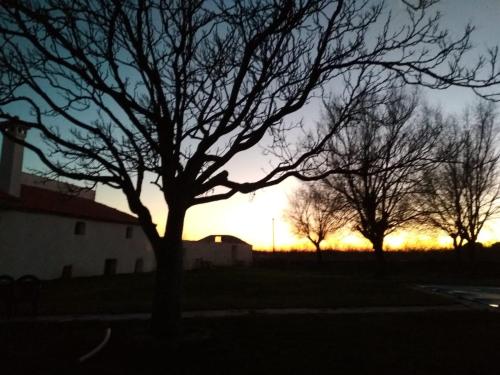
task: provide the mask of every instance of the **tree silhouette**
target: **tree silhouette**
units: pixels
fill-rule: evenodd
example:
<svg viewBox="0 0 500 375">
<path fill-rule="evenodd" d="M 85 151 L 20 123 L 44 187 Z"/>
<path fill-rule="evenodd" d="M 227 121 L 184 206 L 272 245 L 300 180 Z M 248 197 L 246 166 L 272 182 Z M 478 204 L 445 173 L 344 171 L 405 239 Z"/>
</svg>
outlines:
<svg viewBox="0 0 500 375">
<path fill-rule="evenodd" d="M 350 218 L 346 209 L 346 203 L 343 196 L 339 194 L 322 183 L 319 182 L 314 184 L 309 184 L 299 187 L 289 199 L 289 206 L 285 213 L 285 217 L 290 224 L 295 234 L 301 237 L 306 237 L 314 246 L 316 251 L 318 263 L 322 263 L 321 248 L 321 244 L 326 238 L 329 235 L 344 227 L 349 222 Z"/>
<path fill-rule="evenodd" d="M 479 233 L 483 228 L 486 221 L 499 212 L 498 202 L 500 197 L 499 172 L 499 162 L 500 154 L 497 148 L 498 131 L 494 104 L 488 102 L 478 102 L 473 108 L 466 111 L 461 121 L 451 118 L 442 121 L 446 130 L 443 134 L 441 148 L 436 158 L 438 161 L 422 174 L 422 188 L 418 203 L 425 214 L 425 219 L 428 224 L 445 232 L 452 238 L 454 248 L 458 254 L 465 243 L 470 255 L 473 259 Z"/>
<path fill-rule="evenodd" d="M 395 87 L 384 93 L 379 93 L 365 99 L 354 119 L 333 138 L 330 144 L 330 158 L 329 163 L 333 169 L 346 165 L 356 172 L 330 176 L 325 182 L 343 196 L 354 213 L 355 229 L 371 242 L 377 259 L 381 265 L 384 261 L 383 248 L 384 238 L 392 232 L 415 219 L 418 213 L 412 205 L 412 196 L 419 184 L 418 173 L 429 163 L 428 156 L 432 151 L 440 129 L 429 115 L 429 111 L 420 109 L 417 92 L 407 93 L 404 88 Z M 329 123 L 335 123 L 339 109 L 333 101 L 328 107 L 327 129 Z"/>
<path fill-rule="evenodd" d="M 463 65 L 473 28 L 469 26 L 455 39 L 439 27 L 440 14 L 430 14 L 434 2 L 423 1 L 407 7 L 407 23 L 397 27 L 382 3 L 350 0 L 235 0 L 231 1 L 215 0 L 4 0 L 0 4 L 0 120 L 7 122 L 17 121 L 35 130 L 45 142 L 23 142 L 58 176 L 118 188 L 125 194 L 130 210 L 136 214 L 154 250 L 157 266 L 152 321 L 153 331 L 160 336 L 178 337 L 180 331 L 182 276 L 182 234 L 186 210 L 195 205 L 229 198 L 237 193 L 249 193 L 264 187 L 277 184 L 290 176 L 306 179 L 318 178 L 309 168 L 311 158 L 320 151 L 331 134 L 309 140 L 307 150 L 298 152 L 288 134 L 295 126 L 286 118 L 306 104 L 328 82 L 353 86 L 339 120 L 344 122 L 361 94 L 372 87 L 374 77 L 399 76 L 409 83 L 441 89 L 454 85 L 479 89 L 498 83 L 499 73 L 495 71 L 496 49 L 469 68 Z M 283 158 L 260 177 L 246 181 L 233 179 L 229 167 L 234 158 L 260 145 L 266 145 Z M 143 197 L 143 187 L 151 177 L 161 191 L 168 209 L 165 234 L 159 233 Z M 491 74 L 481 75 L 487 64 L 491 64 Z"/>
</svg>

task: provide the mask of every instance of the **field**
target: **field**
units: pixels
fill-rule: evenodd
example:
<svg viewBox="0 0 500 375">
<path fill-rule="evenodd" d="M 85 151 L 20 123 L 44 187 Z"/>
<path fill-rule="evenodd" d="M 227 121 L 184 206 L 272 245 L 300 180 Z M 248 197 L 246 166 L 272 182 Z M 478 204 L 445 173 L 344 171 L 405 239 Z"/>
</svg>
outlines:
<svg viewBox="0 0 500 375">
<path fill-rule="evenodd" d="M 251 268 L 216 268 L 186 272 L 184 283 L 185 289 L 184 306 L 185 310 L 225 309 L 232 308 L 293 307 L 347 307 L 408 305 L 430 305 L 448 302 L 413 290 L 412 285 L 420 284 L 500 285 L 500 252 L 487 249 L 478 253 L 476 263 L 458 263 L 452 252 L 435 252 L 389 253 L 387 257 L 388 264 L 384 278 L 377 274 L 377 268 L 370 253 L 325 253 L 325 265 L 318 266 L 313 253 L 255 253 L 255 266 Z M 52 281 L 43 284 L 40 314 L 149 312 L 151 308 L 153 281 L 153 274 L 119 275 L 108 278 L 99 277 Z"/>
<path fill-rule="evenodd" d="M 448 303 L 448 301 L 413 290 L 409 284 L 403 282 L 366 277 L 350 277 L 332 275 L 324 270 L 306 270 L 294 268 L 290 270 L 267 268 L 226 268 L 186 272 L 185 287 L 184 310 L 189 311 L 193 310 L 277 308 L 312 307 L 341 307 L 434 305 Z M 45 284 L 42 290 L 40 309 L 40 315 L 55 314 L 119 313 L 149 312 L 151 307 L 153 284 L 153 274 L 142 275 L 120 275 L 109 278 L 84 278 L 61 282 L 57 281 Z"/>
<path fill-rule="evenodd" d="M 293 315 L 267 316 L 257 314 L 241 318 L 184 319 L 185 339 L 179 348 L 171 348 L 154 342 L 148 335 L 149 321 L 93 322 L 13 322 L 1 323 L 0 360 L 7 373 L 51 374 L 63 371 L 75 374 L 139 374 L 156 373 L 155 366 L 161 366 L 159 373 L 216 374 L 333 374 L 490 374 L 498 372 L 500 314 L 490 311 L 432 311 L 417 313 L 383 313 L 332 315 Z M 256 266 L 249 268 L 217 268 L 187 272 L 185 279 L 185 310 L 257 308 L 322 307 L 445 306 L 456 303 L 449 299 L 423 293 L 412 288 L 415 283 L 440 283 L 470 285 L 500 285 L 500 263 L 494 253 L 482 253 L 475 264 L 458 264 L 450 253 L 416 254 L 390 254 L 387 271 L 383 278 L 377 273 L 375 265 L 366 254 L 330 254 L 326 265 L 317 266 L 310 254 L 256 254 Z M 119 275 L 108 278 L 87 278 L 48 282 L 43 285 L 40 309 L 40 314 L 150 312 L 153 274 L 140 275 Z M 78 363 L 77 359 L 101 342 L 107 327 L 112 331 L 110 341 L 102 351 L 84 363 Z"/>
</svg>

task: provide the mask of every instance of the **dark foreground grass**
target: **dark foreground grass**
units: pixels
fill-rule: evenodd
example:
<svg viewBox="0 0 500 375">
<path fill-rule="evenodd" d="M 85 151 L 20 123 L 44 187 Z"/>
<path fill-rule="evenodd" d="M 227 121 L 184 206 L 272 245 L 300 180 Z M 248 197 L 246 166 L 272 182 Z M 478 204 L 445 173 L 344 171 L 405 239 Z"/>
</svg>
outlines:
<svg viewBox="0 0 500 375">
<path fill-rule="evenodd" d="M 0 322 L 0 374 L 159 374 L 456 374 L 500 374 L 498 359 L 500 323 L 500 313 L 472 311 L 467 312 L 441 312 L 343 315 L 271 316 L 256 315 L 242 318 L 206 319 L 185 319 L 185 339 L 179 348 L 172 349 L 151 340 L 147 321 L 50 323 L 36 322 Z M 500 263 L 477 263 L 472 267 L 464 267 L 451 262 L 425 260 L 417 262 L 393 262 L 384 278 L 377 277 L 371 262 L 333 262 L 323 267 L 296 265 L 200 270 L 185 273 L 185 310 L 275 307 L 350 307 L 434 305 L 455 303 L 449 300 L 415 291 L 410 286 L 415 283 L 450 283 L 476 285 L 500 285 Z M 150 311 L 153 285 L 153 274 L 139 275 L 120 275 L 109 278 L 85 278 L 44 283 L 41 298 L 41 314 L 146 312 Z M 94 348 L 103 338 L 107 326 L 112 328 L 111 340 L 99 354 L 82 364 L 77 363 L 77 358 Z"/>
<path fill-rule="evenodd" d="M 104 334 L 105 324 L 85 323 L 47 324 L 21 323 L 0 326 L 3 338 L 0 349 L 3 374 L 53 374 L 57 373 L 80 374 L 269 374 L 466 374 L 499 374 L 498 353 L 500 349 L 500 313 L 476 312 L 341 315 L 329 316 L 258 316 L 243 318 L 200 320 L 185 320 L 186 332 L 201 332 L 205 335 L 188 335 L 179 349 L 169 349 L 165 346 L 155 346 L 147 334 L 147 322 L 127 322 L 113 323 L 111 339 L 105 349 L 82 365 L 75 360 L 99 342 Z"/>
<path fill-rule="evenodd" d="M 341 270 L 337 264 L 332 268 L 297 268 L 287 269 L 265 268 L 220 268 L 186 272 L 185 279 L 184 310 L 190 310 L 257 308 L 332 307 L 403 306 L 434 305 L 451 303 L 447 300 L 413 290 L 410 281 L 390 278 L 380 279 L 368 273 L 360 273 L 355 270 L 347 271 L 345 264 Z M 153 274 L 142 275 L 119 275 L 109 278 L 99 277 L 47 282 L 43 287 L 40 304 L 40 314 L 65 314 L 150 312 L 153 295 Z"/>
</svg>

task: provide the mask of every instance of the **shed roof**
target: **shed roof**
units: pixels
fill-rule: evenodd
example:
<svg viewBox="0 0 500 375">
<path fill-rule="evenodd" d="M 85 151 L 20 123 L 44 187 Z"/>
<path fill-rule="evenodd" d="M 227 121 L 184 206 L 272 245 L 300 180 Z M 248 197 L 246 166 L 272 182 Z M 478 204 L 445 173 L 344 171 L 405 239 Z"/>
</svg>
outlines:
<svg viewBox="0 0 500 375">
<path fill-rule="evenodd" d="M 234 236 L 230 235 L 211 235 L 206 237 L 199 240 L 199 242 L 216 242 L 216 238 L 220 238 L 220 242 L 223 243 L 240 244 L 251 245 L 244 241 Z"/>
<path fill-rule="evenodd" d="M 0 191 L 0 208 L 4 208 L 21 211 L 33 212 L 50 214 L 71 217 L 92 220 L 110 222 L 132 224 L 138 224 L 138 219 L 133 216 L 92 200 L 62 193 L 33 186 L 22 185 L 20 198 L 14 197 Z"/>
</svg>

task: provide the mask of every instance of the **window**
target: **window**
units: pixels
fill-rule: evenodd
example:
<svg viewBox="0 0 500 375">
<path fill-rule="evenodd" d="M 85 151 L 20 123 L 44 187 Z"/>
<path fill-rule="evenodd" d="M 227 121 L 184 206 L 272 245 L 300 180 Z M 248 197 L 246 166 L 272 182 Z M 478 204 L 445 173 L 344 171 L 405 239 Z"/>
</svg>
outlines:
<svg viewBox="0 0 500 375">
<path fill-rule="evenodd" d="M 70 279 L 72 276 L 72 265 L 66 265 L 64 266 L 63 266 L 61 278 L 64 279 Z"/>
<path fill-rule="evenodd" d="M 85 235 L 86 229 L 86 223 L 81 221 L 77 221 L 74 228 L 74 234 L 77 235 Z"/>
<path fill-rule="evenodd" d="M 238 262 L 238 252 L 237 245 L 232 245 L 231 248 L 231 258 L 233 265 Z"/>
<path fill-rule="evenodd" d="M 111 276 L 116 274 L 117 264 L 117 259 L 113 259 L 106 259 L 105 262 L 104 272 L 104 276 Z"/>
<path fill-rule="evenodd" d="M 215 236 L 215 243 L 221 243 L 222 241 L 222 236 Z"/>
<path fill-rule="evenodd" d="M 142 258 L 137 258 L 139 259 L 136 259 L 134 271 L 136 273 L 142 273 L 143 271 L 143 269 L 144 263 Z"/>
<path fill-rule="evenodd" d="M 132 238 L 133 236 L 133 227 L 129 226 L 127 226 L 126 229 L 125 237 L 128 239 Z"/>
</svg>

